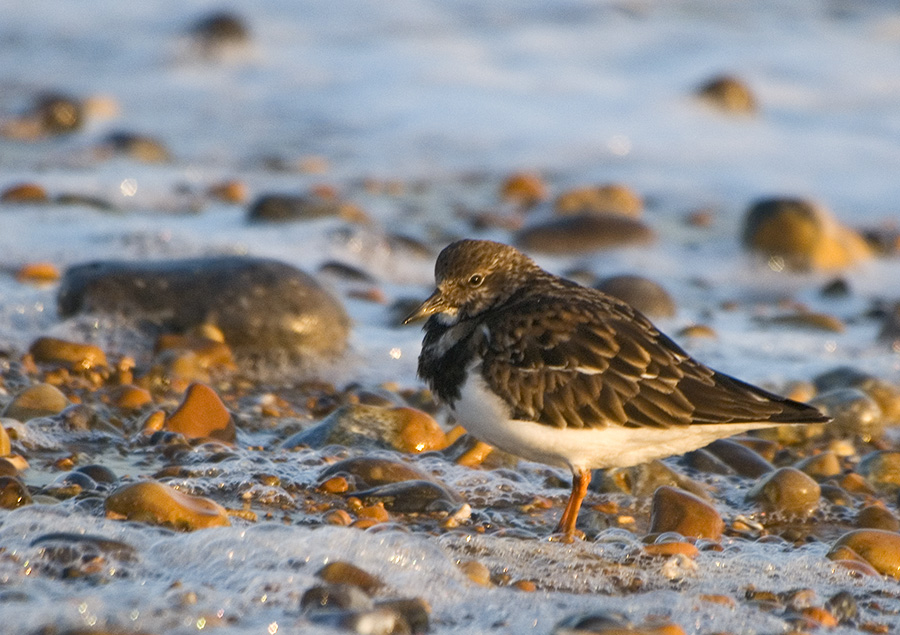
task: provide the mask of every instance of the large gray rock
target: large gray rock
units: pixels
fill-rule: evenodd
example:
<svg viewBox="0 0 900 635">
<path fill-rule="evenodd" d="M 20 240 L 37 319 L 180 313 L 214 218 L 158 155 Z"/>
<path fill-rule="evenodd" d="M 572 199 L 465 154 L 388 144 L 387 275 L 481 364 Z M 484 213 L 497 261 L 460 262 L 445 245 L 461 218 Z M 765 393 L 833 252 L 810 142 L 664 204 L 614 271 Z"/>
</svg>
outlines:
<svg viewBox="0 0 900 635">
<path fill-rule="evenodd" d="M 350 322 L 344 308 L 310 276 L 290 265 L 269 259 L 229 256 L 218 257 L 165 261 L 99 261 L 75 266 L 65 271 L 58 294 L 58 309 L 61 316 L 66 317 L 81 313 L 111 313 L 176 332 L 205 323 L 214 324 L 222 330 L 228 344 L 238 353 L 266 355 L 278 351 L 293 355 L 340 353 L 345 348 Z"/>
</svg>

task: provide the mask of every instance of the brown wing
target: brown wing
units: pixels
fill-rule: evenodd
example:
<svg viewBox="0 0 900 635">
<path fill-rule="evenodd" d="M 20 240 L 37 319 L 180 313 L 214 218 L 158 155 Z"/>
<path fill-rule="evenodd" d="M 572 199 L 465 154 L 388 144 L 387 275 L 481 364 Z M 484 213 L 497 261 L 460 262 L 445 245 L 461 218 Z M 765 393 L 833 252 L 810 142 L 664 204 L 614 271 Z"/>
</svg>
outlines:
<svg viewBox="0 0 900 635">
<path fill-rule="evenodd" d="M 484 340 L 482 373 L 488 385 L 512 407 L 514 417 L 557 427 L 604 427 L 610 425 L 634 427 L 668 427 L 692 424 L 758 422 L 820 422 L 828 420 L 813 408 L 775 395 L 708 368 L 693 359 L 631 307 L 605 295 L 583 289 L 581 302 L 569 296 L 565 302 L 544 298 L 539 302 L 524 301 L 518 306 L 486 321 L 489 336 Z"/>
</svg>

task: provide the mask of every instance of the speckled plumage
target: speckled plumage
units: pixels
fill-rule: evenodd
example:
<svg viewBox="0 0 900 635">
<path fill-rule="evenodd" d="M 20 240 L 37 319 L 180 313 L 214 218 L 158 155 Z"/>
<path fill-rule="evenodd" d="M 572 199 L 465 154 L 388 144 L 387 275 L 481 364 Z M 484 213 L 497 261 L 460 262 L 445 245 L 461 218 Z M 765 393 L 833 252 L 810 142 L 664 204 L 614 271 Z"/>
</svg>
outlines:
<svg viewBox="0 0 900 635">
<path fill-rule="evenodd" d="M 440 253 L 434 270 L 438 289 L 407 321 L 428 317 L 418 371 L 435 393 L 455 411 L 462 424 L 488 442 L 525 457 L 570 467 L 577 478 L 589 469 L 635 463 L 700 447 L 715 438 L 750 429 L 780 424 L 825 422 L 827 418 L 810 406 L 778 396 L 706 367 L 691 357 L 636 310 L 611 296 L 550 274 L 513 247 L 488 241 L 464 240 L 449 245 Z M 624 446 L 621 452 L 603 446 L 604 437 Z M 574 518 L 564 517 L 566 534 L 574 533 Z"/>
</svg>

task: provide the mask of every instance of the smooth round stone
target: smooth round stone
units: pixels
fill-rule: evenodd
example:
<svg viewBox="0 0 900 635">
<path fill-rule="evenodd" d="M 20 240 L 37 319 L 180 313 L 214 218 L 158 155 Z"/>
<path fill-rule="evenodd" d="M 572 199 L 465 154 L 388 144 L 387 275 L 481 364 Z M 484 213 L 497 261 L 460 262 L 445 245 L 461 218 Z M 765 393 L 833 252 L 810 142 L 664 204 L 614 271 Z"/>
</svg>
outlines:
<svg viewBox="0 0 900 635">
<path fill-rule="evenodd" d="M 6 458 L 0 458 L 0 476 L 9 476 L 13 477 L 18 476 L 19 472 L 18 468 L 14 462 Z"/>
<path fill-rule="evenodd" d="M 847 328 L 842 320 L 832 315 L 821 313 L 802 311 L 800 312 L 759 318 L 754 320 L 761 324 L 772 326 L 782 326 L 813 331 L 819 331 L 835 333 L 842 333 Z"/>
<path fill-rule="evenodd" d="M 686 537 L 719 540 L 724 529 L 724 523 L 718 511 L 711 505 L 694 494 L 672 487 L 664 486 L 657 489 L 653 496 L 651 508 L 650 533 L 674 532 Z"/>
<path fill-rule="evenodd" d="M 38 97 L 34 105 L 32 114 L 37 118 L 44 133 L 54 135 L 71 133 L 80 129 L 83 125 L 85 118 L 84 108 L 81 101 L 67 95 L 56 93 L 48 93 Z"/>
<path fill-rule="evenodd" d="M 871 251 L 863 238 L 851 230 L 839 224 L 830 212 L 823 207 L 801 199 L 776 198 L 761 200 L 752 205 L 745 216 L 743 234 L 743 244 L 749 249 L 771 258 L 778 258 L 778 262 L 770 260 L 773 265 L 802 270 L 831 270 L 843 268 L 871 257 Z"/>
<path fill-rule="evenodd" d="M 441 449 L 447 446 L 446 435 L 435 420 L 428 414 L 410 407 L 389 408 L 359 404 L 353 404 L 340 407 L 319 423 L 286 439 L 282 444 L 283 449 L 291 449 L 301 446 L 318 448 L 333 444 L 356 447 L 378 447 L 395 449 L 402 452 L 417 453 Z"/>
<path fill-rule="evenodd" d="M 172 159 L 171 154 L 162 142 L 145 135 L 124 131 L 116 131 L 108 135 L 101 144 L 101 149 L 106 152 L 119 155 L 144 163 L 169 163 Z"/>
<path fill-rule="evenodd" d="M 584 615 L 575 615 L 565 619 L 554 627 L 551 635 L 685 635 L 685 631 L 675 623 L 668 621 L 663 622 L 658 619 L 651 619 L 643 624 L 635 624 L 619 613 L 611 612 L 603 612 Z"/>
<path fill-rule="evenodd" d="M 32 497 L 27 487 L 17 478 L 13 476 L 0 476 L 0 508 L 7 509 L 14 509 L 32 503 Z"/>
<path fill-rule="evenodd" d="M 423 634 L 427 632 L 429 627 L 431 608 L 429 604 L 424 600 L 420 598 L 400 598 L 380 601 L 376 603 L 377 607 L 393 611 L 401 615 L 409 626 L 412 633 L 419 634 Z"/>
<path fill-rule="evenodd" d="M 103 261 L 79 265 L 66 270 L 58 294 L 58 309 L 62 318 L 82 313 L 99 313 L 123 315 L 140 323 L 152 322 L 162 330 L 180 332 L 205 324 L 213 324 L 219 328 L 235 352 L 253 355 L 285 355 L 298 356 L 341 353 L 345 348 L 350 327 L 349 318 L 341 305 L 312 278 L 298 269 L 277 261 L 259 258 L 225 256 L 219 257 L 168 261 Z"/>
<path fill-rule="evenodd" d="M 367 216 L 358 206 L 335 197 L 326 197 L 313 194 L 307 195 L 267 194 L 259 197 L 249 208 L 247 218 L 251 222 L 278 222 L 301 221 L 329 217 L 335 217 L 354 222 L 367 222 Z"/>
<path fill-rule="evenodd" d="M 405 513 L 424 513 L 438 511 L 452 511 L 459 508 L 464 501 L 461 497 L 441 485 L 430 480 L 411 480 L 398 483 L 393 483 L 382 485 L 361 491 L 357 491 L 352 494 L 368 505 L 382 503 L 388 512 Z"/>
<path fill-rule="evenodd" d="M 728 75 L 720 75 L 709 79 L 697 89 L 696 94 L 708 104 L 723 112 L 731 114 L 754 114 L 757 110 L 757 100 L 745 82 L 736 77 Z"/>
<path fill-rule="evenodd" d="M 828 450 L 818 454 L 807 457 L 795 464 L 795 468 L 800 470 L 814 479 L 821 480 L 841 474 L 842 470 L 839 457 L 832 451 Z"/>
<path fill-rule="evenodd" d="M 675 302 L 666 290 L 659 284 L 647 278 L 636 275 L 619 275 L 606 278 L 597 283 L 594 288 L 622 300 L 645 315 L 652 318 L 665 318 L 674 316 L 676 311 Z"/>
<path fill-rule="evenodd" d="M 27 263 L 18 268 L 15 273 L 16 281 L 37 286 L 44 286 L 57 282 L 60 277 L 60 273 L 57 267 L 52 263 L 39 261 Z"/>
<path fill-rule="evenodd" d="M 346 584 L 328 584 L 315 586 L 305 591 L 300 601 L 300 609 L 306 612 L 321 610 L 346 610 L 357 611 L 371 609 L 374 605 L 369 595 L 356 585 Z"/>
<path fill-rule="evenodd" d="M 527 227 L 516 234 L 514 241 L 517 246 L 525 250 L 550 254 L 569 254 L 621 247 L 644 245 L 651 243 L 655 238 L 654 232 L 639 220 L 615 214 L 582 213 L 553 219 Z"/>
<path fill-rule="evenodd" d="M 640 196 L 630 188 L 621 184 L 608 184 L 592 187 L 577 188 L 561 193 L 555 202 L 554 207 L 557 214 L 564 215 L 570 215 L 584 213 L 608 213 L 634 217 L 639 217 L 643 209 L 643 202 Z"/>
<path fill-rule="evenodd" d="M 792 517 L 806 518 L 818 508 L 821 493 L 820 486 L 808 475 L 794 468 L 786 467 L 766 475 L 757 482 L 747 494 L 747 498 L 758 503 L 765 511 Z"/>
<path fill-rule="evenodd" d="M 471 581 L 478 585 L 486 587 L 492 586 L 490 569 L 480 561 L 468 559 L 460 561 L 457 565 L 458 569 Z"/>
<path fill-rule="evenodd" d="M 29 352 L 36 363 L 54 363 L 63 364 L 73 370 L 89 370 L 93 368 L 108 366 L 105 354 L 100 348 L 94 345 L 75 342 L 49 337 L 40 337 L 31 344 Z"/>
<path fill-rule="evenodd" d="M 652 495 L 661 487 L 668 486 L 689 492 L 702 499 L 709 498 L 706 486 L 691 479 L 674 470 L 660 460 L 653 460 L 642 464 L 625 468 L 616 468 L 604 470 L 599 473 L 603 476 L 596 481 L 596 490 L 604 492 L 622 492 L 639 497 L 648 497 Z"/>
<path fill-rule="evenodd" d="M 833 545 L 827 556 L 832 560 L 843 559 L 848 555 L 857 555 L 880 573 L 900 579 L 900 534 L 893 532 L 875 529 L 858 529 L 843 535 Z M 851 550 L 852 554 L 847 554 L 846 549 Z"/>
<path fill-rule="evenodd" d="M 235 13 L 227 11 L 216 11 L 198 19 L 189 29 L 189 33 L 203 48 L 212 48 L 246 44 L 249 40 L 250 32 L 243 18 Z"/>
<path fill-rule="evenodd" d="M 846 387 L 832 389 L 822 393 L 809 400 L 810 404 L 832 418 L 824 427 L 829 435 L 836 438 L 844 438 L 858 436 L 869 439 L 882 435 L 886 423 L 881 409 L 873 398 L 857 388 Z"/>
<path fill-rule="evenodd" d="M 349 562 L 337 560 L 324 566 L 315 573 L 317 577 L 330 584 L 348 584 L 359 588 L 370 596 L 385 586 L 383 581 L 359 567 Z"/>
<path fill-rule="evenodd" d="M 68 400 L 58 388 L 49 384 L 40 383 L 30 386 L 15 396 L 3 411 L 2 416 L 24 422 L 34 418 L 57 414 L 70 405 Z"/>
<path fill-rule="evenodd" d="M 28 204 L 30 205 L 48 203 L 49 197 L 44 187 L 34 183 L 21 183 L 7 187 L 0 193 L 0 202 L 8 204 Z"/>
<path fill-rule="evenodd" d="M 874 376 L 851 367 L 840 367 L 817 376 L 813 381 L 818 392 L 822 393 L 841 388 L 856 388 L 874 399 L 886 419 L 893 421 L 900 419 L 900 387 Z"/>
<path fill-rule="evenodd" d="M 97 464 L 89 464 L 77 468 L 73 471 L 77 473 L 82 473 L 88 476 L 97 483 L 106 485 L 114 483 L 118 480 L 117 475 L 109 468 L 105 466 Z"/>
<path fill-rule="evenodd" d="M 726 439 L 720 439 L 711 443 L 704 448 L 740 475 L 752 478 L 757 478 L 776 469 L 772 464 L 753 450 L 737 442 Z"/>
<path fill-rule="evenodd" d="M 414 480 L 431 480 L 430 475 L 406 463 L 379 457 L 362 456 L 342 460 L 327 467 L 319 475 L 318 480 L 320 484 L 340 475 L 349 475 L 362 482 L 364 487 L 372 487 Z"/>
<path fill-rule="evenodd" d="M 167 526 L 180 530 L 189 531 L 205 528 L 231 525 L 226 510 L 219 504 L 207 498 L 189 495 L 157 482 L 147 481 L 123 486 L 115 490 L 107 497 L 105 505 L 108 515 L 122 517 L 134 521 Z"/>
<path fill-rule="evenodd" d="M 886 508 L 878 505 L 871 505 L 864 508 L 858 513 L 856 521 L 856 526 L 860 528 L 879 529 L 887 531 L 896 532 L 900 531 L 900 520 Z"/>
<path fill-rule="evenodd" d="M 547 199 L 547 186 L 544 181 L 539 175 L 531 173 L 515 173 L 506 178 L 500 189 L 500 196 L 502 200 L 512 203 L 524 208 L 529 208 Z"/>
<path fill-rule="evenodd" d="M 856 469 L 857 473 L 865 477 L 867 482 L 879 492 L 893 493 L 900 489 L 900 451 L 876 451 L 863 456 Z"/>
<path fill-rule="evenodd" d="M 137 410 L 148 404 L 152 403 L 152 394 L 146 389 L 130 384 L 117 386 L 109 392 L 110 401 L 115 407 L 127 410 Z"/>
<path fill-rule="evenodd" d="M 178 407 L 165 421 L 164 429 L 181 434 L 188 438 L 197 438 L 208 437 L 233 444 L 236 440 L 236 430 L 231 414 L 215 391 L 211 388 L 203 384 L 193 384 L 188 388 L 182 401 Z"/>
<path fill-rule="evenodd" d="M 0 425 L 0 456 L 8 456 L 11 452 L 11 440 L 9 434 L 6 430 L 4 426 Z"/>
<path fill-rule="evenodd" d="M 714 474 L 732 475 L 736 473 L 733 469 L 710 452 L 704 449 L 699 449 L 684 454 L 683 459 L 688 467 L 701 471 Z"/>
</svg>

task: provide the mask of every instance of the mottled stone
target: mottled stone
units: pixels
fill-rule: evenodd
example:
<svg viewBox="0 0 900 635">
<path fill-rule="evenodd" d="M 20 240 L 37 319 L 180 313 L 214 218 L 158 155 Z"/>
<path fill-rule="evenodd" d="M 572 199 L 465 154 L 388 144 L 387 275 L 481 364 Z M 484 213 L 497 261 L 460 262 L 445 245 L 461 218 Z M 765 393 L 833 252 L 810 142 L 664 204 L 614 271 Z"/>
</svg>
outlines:
<svg viewBox="0 0 900 635">
<path fill-rule="evenodd" d="M 737 442 L 727 439 L 719 439 L 704 448 L 740 475 L 752 478 L 756 478 L 770 472 L 774 471 L 774 466 L 753 450 Z"/>
<path fill-rule="evenodd" d="M 235 352 L 253 355 L 289 355 L 334 354 L 345 350 L 350 321 L 342 306 L 313 279 L 301 271 L 278 261 L 257 258 L 224 256 L 213 258 L 147 262 L 103 261 L 75 266 L 65 272 L 58 294 L 58 306 L 61 317 L 83 313 L 118 313 L 141 323 L 152 322 L 162 330 L 180 332 L 202 324 L 214 324 L 220 329 Z"/>
<path fill-rule="evenodd" d="M 814 512 L 818 507 L 821 494 L 820 486 L 808 475 L 794 468 L 785 467 L 763 476 L 751 489 L 747 494 L 748 499 L 756 502 L 767 512 L 794 518 L 805 518 Z"/>
<path fill-rule="evenodd" d="M 857 466 L 856 471 L 867 479 L 865 480 L 878 491 L 888 493 L 893 493 L 900 490 L 900 451 L 875 451 L 864 456 Z"/>
<path fill-rule="evenodd" d="M 36 363 L 55 363 L 64 365 L 71 370 L 80 371 L 89 370 L 95 368 L 108 366 L 104 351 L 95 345 L 76 342 L 50 337 L 40 337 L 31 344 L 29 352 Z"/>
<path fill-rule="evenodd" d="M 876 529 L 858 529 L 843 535 L 835 542 L 827 557 L 833 560 L 846 559 L 855 555 L 871 565 L 880 573 L 896 578 L 900 578 L 900 534 Z"/>
<path fill-rule="evenodd" d="M 769 260 L 774 267 L 782 266 L 802 270 L 830 270 L 843 268 L 871 257 L 871 251 L 861 236 L 838 223 L 831 213 L 823 207 L 801 199 L 774 198 L 757 201 L 747 212 L 744 223 L 743 240 L 745 247 L 777 260 Z"/>
<path fill-rule="evenodd" d="M 231 525 L 226 510 L 220 505 L 210 499 L 186 494 L 166 485 L 151 480 L 122 486 L 111 493 L 106 500 L 105 505 L 108 516 L 124 518 L 134 521 L 167 526 L 180 530 L 187 531 L 218 526 Z"/>
<path fill-rule="evenodd" d="M 3 411 L 2 416 L 18 420 L 24 422 L 34 418 L 53 415 L 59 413 L 69 405 L 69 401 L 59 389 L 49 384 L 41 383 L 32 385 L 16 395 Z"/>
<path fill-rule="evenodd" d="M 617 298 L 624 301 L 645 315 L 652 318 L 665 318 L 674 316 L 676 311 L 675 303 L 670 294 L 659 284 L 647 278 L 636 275 L 619 275 L 606 278 L 596 284 L 595 288 Z"/>
<path fill-rule="evenodd" d="M 754 114 L 757 110 L 757 101 L 751 90 L 743 80 L 731 75 L 719 75 L 708 80 L 697 89 L 696 94 L 708 104 L 723 112 L 731 114 Z"/>
<path fill-rule="evenodd" d="M 259 197 L 249 208 L 247 219 L 252 222 L 281 222 L 311 220 L 326 217 L 335 217 L 354 222 L 367 222 L 368 218 L 365 213 L 356 205 L 335 197 L 324 197 L 313 194 L 306 195 L 267 194 Z"/>
<path fill-rule="evenodd" d="M 583 213 L 575 215 L 556 218 L 527 227 L 517 233 L 514 239 L 515 244 L 524 250 L 552 254 L 572 254 L 619 247 L 645 245 L 655 240 L 655 233 L 639 220 L 615 214 L 605 214 Z"/>
<path fill-rule="evenodd" d="M 554 206 L 556 212 L 561 215 L 568 215 L 584 213 L 609 213 L 635 217 L 639 217 L 643 209 L 643 202 L 640 196 L 630 188 L 621 184 L 608 184 L 599 186 L 576 188 L 562 193 L 556 200 Z"/>
<path fill-rule="evenodd" d="M 201 384 L 193 384 L 188 388 L 182 401 L 178 407 L 165 421 L 164 429 L 181 434 L 188 438 L 209 437 L 229 443 L 234 443 L 236 439 L 236 430 L 231 414 L 215 391 L 208 386 Z"/>
<path fill-rule="evenodd" d="M 724 527 L 724 522 L 716 509 L 711 505 L 694 494 L 672 487 L 664 486 L 657 489 L 653 496 L 651 510 L 650 533 L 675 532 L 685 537 L 702 538 L 717 540 L 721 537 Z"/>
<path fill-rule="evenodd" d="M 331 444 L 359 447 L 378 447 L 395 449 L 404 452 L 416 453 L 444 448 L 447 444 L 446 436 L 435 420 L 424 412 L 406 407 L 392 408 L 355 404 L 341 407 L 317 424 L 286 439 L 282 444 L 282 448 L 289 449 L 304 446 L 316 448 Z"/>
</svg>

